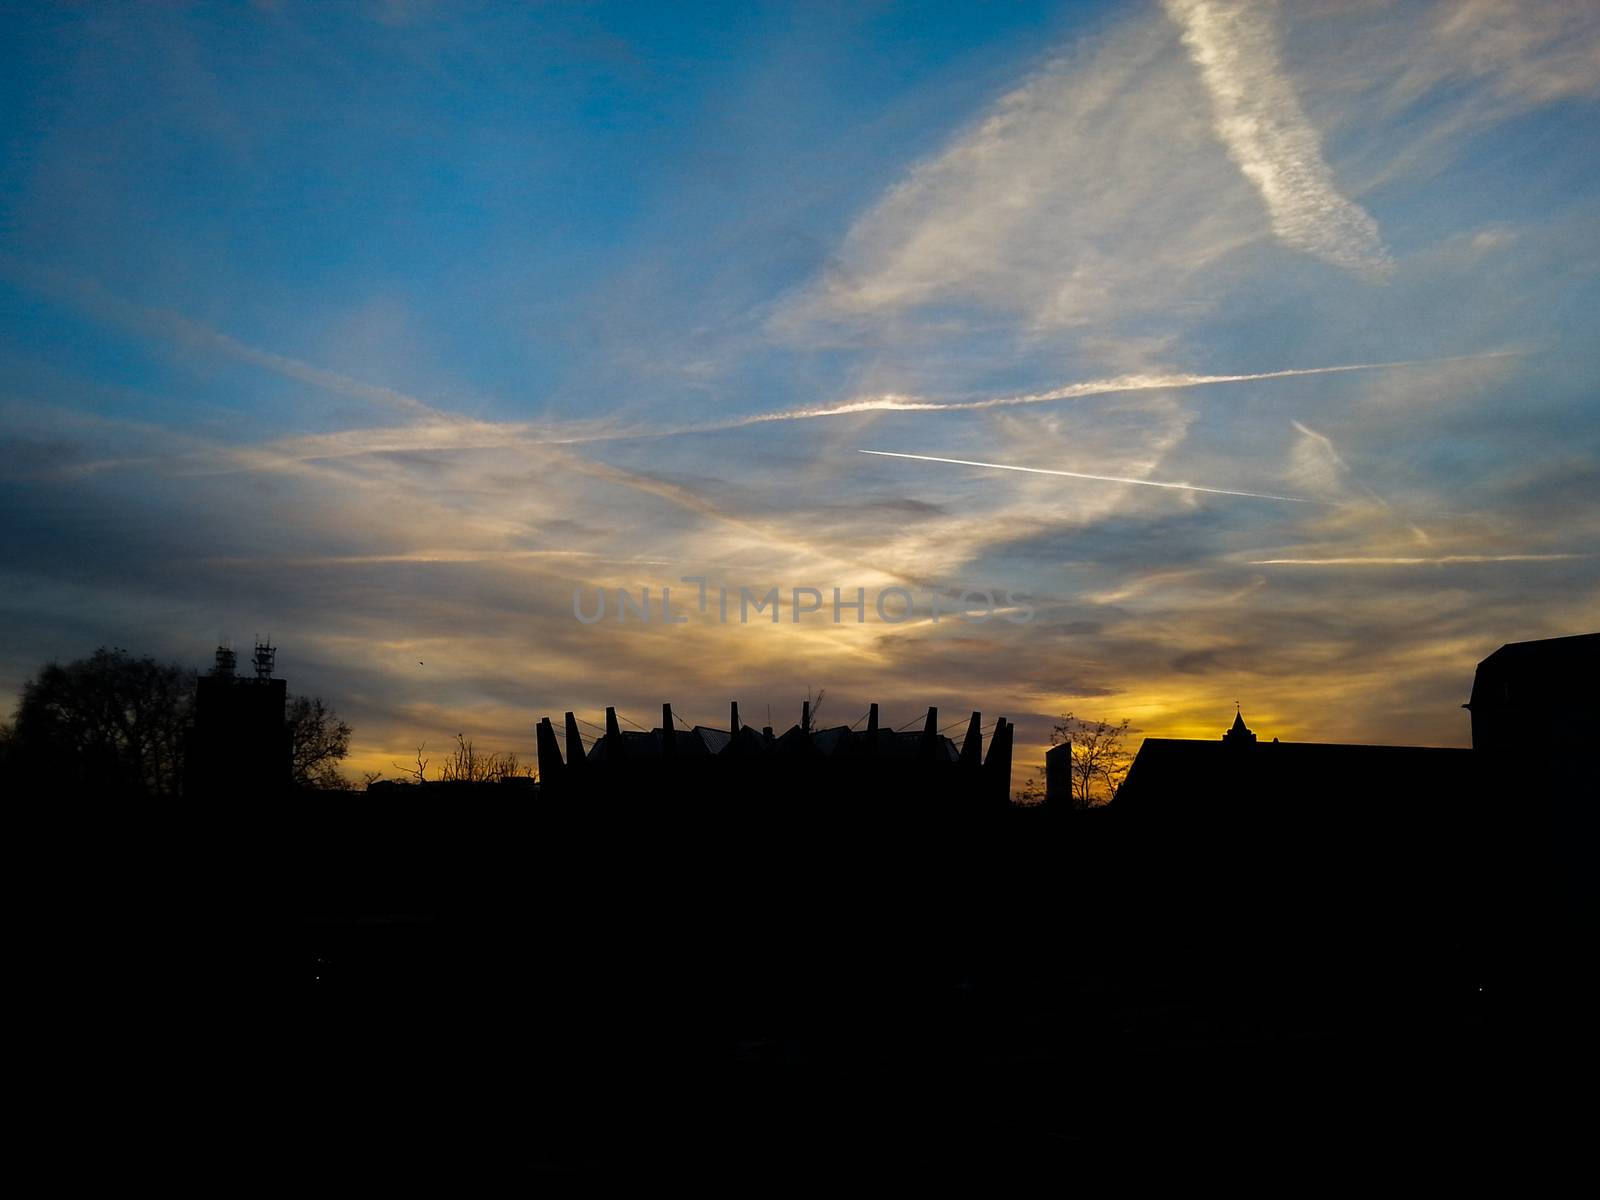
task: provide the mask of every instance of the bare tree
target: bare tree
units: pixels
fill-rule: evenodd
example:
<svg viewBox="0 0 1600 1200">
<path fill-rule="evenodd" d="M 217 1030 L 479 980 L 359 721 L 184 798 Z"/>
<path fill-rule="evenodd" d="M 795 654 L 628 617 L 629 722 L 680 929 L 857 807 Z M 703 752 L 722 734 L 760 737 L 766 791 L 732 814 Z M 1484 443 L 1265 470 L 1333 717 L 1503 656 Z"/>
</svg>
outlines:
<svg viewBox="0 0 1600 1200">
<path fill-rule="evenodd" d="M 520 766 L 516 752 L 494 753 L 481 753 L 476 751 L 472 741 L 458 733 L 456 749 L 444 765 L 441 778 L 447 782 L 492 782 L 519 776 L 533 776 L 532 768 Z"/>
<path fill-rule="evenodd" d="M 1079 718 L 1069 711 L 1052 728 L 1051 746 L 1071 741 L 1071 806 L 1077 809 L 1085 809 L 1109 802 L 1116 794 L 1131 762 L 1124 740 L 1131 729 L 1130 719 L 1124 717 L 1118 725 L 1101 718 L 1093 720 Z"/>
<path fill-rule="evenodd" d="M 426 782 L 425 773 L 431 760 L 423 757 L 426 742 L 421 742 L 416 749 L 415 766 L 410 768 L 396 761 L 392 763 L 401 773 L 409 777 L 411 781 L 420 784 Z"/>
<path fill-rule="evenodd" d="M 286 710 L 286 719 L 291 745 L 291 771 L 294 782 L 301 787 L 336 789 L 348 786 L 335 765 L 348 754 L 351 728 L 317 697 L 297 697 L 289 698 Z"/>
</svg>

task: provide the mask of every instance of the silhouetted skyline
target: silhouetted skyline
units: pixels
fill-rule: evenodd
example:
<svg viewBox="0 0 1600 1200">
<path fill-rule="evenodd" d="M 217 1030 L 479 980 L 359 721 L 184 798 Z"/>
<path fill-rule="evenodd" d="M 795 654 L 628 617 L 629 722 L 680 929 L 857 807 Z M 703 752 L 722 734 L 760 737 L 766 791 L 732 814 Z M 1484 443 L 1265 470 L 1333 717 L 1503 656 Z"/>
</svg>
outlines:
<svg viewBox="0 0 1600 1200">
<path fill-rule="evenodd" d="M 283 2 L 226 7 L 8 5 L 0 21 L 8 67 L 0 95 L 0 358 L 3 412 L 0 691 L 10 696 L 40 663 L 112 644 L 194 665 L 219 640 L 277 636 L 294 686 L 336 699 L 355 730 L 347 771 L 379 771 L 461 734 L 532 760 L 530 713 L 621 711 L 648 724 L 664 699 L 696 721 L 714 720 L 734 690 L 750 711 L 792 714 L 810 687 L 852 718 L 877 699 L 889 724 L 975 708 L 1015 720 L 1018 764 L 1036 763 L 1061 712 L 1130 721 L 1146 737 L 1208 738 L 1237 698 L 1268 737 L 1464 747 L 1460 670 L 1502 644 L 1587 629 L 1597 606 L 1597 187 L 1593 156 L 1600 16 L 1591 4 L 1243 6 L 1233 3 L 918 5 L 871 10 L 823 5 L 333 6 Z M 867 588 L 866 621 L 635 628 L 572 618 L 574 588 L 681 588 Z M 1029 597 L 1029 623 L 930 621 L 924 596 L 965 587 Z M 917 593 L 918 619 L 893 626 L 870 603 L 895 586 Z"/>
</svg>

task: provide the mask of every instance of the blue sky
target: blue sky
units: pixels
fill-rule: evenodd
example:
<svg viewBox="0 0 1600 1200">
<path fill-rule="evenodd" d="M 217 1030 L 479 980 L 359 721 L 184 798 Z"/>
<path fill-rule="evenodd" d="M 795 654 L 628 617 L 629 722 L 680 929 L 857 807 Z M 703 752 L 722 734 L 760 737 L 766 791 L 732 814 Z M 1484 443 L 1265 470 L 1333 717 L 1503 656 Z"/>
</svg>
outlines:
<svg viewBox="0 0 1600 1200">
<path fill-rule="evenodd" d="M 41 662 L 114 644 L 202 665 L 217 638 L 273 633 L 292 689 L 320 692 L 356 726 L 354 766 L 375 768 L 460 732 L 526 753 L 538 715 L 617 704 L 644 719 L 666 698 L 700 720 L 720 718 L 729 697 L 786 725 L 807 687 L 828 687 L 830 715 L 847 722 L 871 700 L 1014 717 L 1026 759 L 1062 710 L 1131 719 L 1148 734 L 1220 734 L 1238 698 L 1265 737 L 1462 744 L 1472 665 L 1504 641 L 1591 631 L 1600 612 L 1597 368 L 1600 14 L 1584 4 L 1167 2 L 1147 4 L 446 5 L 7 6 L 0 18 L 0 401 L 6 550 L 0 560 L 0 684 L 11 694 Z M 671 586 L 694 574 L 728 586 L 1011 590 L 1032 597 L 1033 620 L 646 627 L 574 620 L 573 588 Z M 858 454 L 860 448 L 1073 473 L 1052 475 Z"/>
</svg>

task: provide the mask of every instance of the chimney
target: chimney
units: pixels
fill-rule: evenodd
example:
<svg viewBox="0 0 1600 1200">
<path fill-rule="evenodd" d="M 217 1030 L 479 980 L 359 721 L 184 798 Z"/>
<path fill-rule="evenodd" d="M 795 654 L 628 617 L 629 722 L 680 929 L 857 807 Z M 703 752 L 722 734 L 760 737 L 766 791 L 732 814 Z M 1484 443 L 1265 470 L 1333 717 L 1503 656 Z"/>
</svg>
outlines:
<svg viewBox="0 0 1600 1200">
<path fill-rule="evenodd" d="M 918 746 L 919 754 L 926 759 L 934 756 L 938 736 L 937 721 L 937 708 L 931 705 L 927 712 L 925 723 Z"/>
<path fill-rule="evenodd" d="M 973 711 L 960 754 L 960 762 L 963 766 L 974 767 L 981 765 L 982 755 L 981 712 Z"/>
<path fill-rule="evenodd" d="M 567 764 L 575 766 L 585 761 L 585 753 L 574 712 L 568 711 L 565 715 L 565 726 L 566 758 Z"/>
<path fill-rule="evenodd" d="M 984 763 L 984 771 L 988 778 L 985 786 L 990 802 L 1002 806 L 1010 803 L 1010 786 L 1013 734 L 1014 727 L 1004 718 L 999 718 L 992 738 L 988 756 Z"/>
<path fill-rule="evenodd" d="M 1047 804 L 1070 809 L 1072 800 L 1071 757 L 1071 742 L 1069 740 L 1046 750 L 1045 760 L 1045 799 Z"/>
<path fill-rule="evenodd" d="M 606 729 L 605 742 L 608 761 L 614 757 L 624 756 L 627 752 L 625 743 L 621 733 L 616 711 L 613 706 L 607 706 L 606 711 Z"/>
<path fill-rule="evenodd" d="M 536 730 L 536 741 L 538 766 L 541 788 L 547 795 L 561 788 L 564 781 L 565 768 L 550 719 L 546 717 L 540 720 Z"/>
</svg>

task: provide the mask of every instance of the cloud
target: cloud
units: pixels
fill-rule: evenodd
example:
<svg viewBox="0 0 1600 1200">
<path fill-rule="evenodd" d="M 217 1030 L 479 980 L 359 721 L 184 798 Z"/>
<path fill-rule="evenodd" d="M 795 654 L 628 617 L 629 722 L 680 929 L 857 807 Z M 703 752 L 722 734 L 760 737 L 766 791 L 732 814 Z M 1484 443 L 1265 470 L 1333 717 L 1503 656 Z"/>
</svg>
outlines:
<svg viewBox="0 0 1600 1200">
<path fill-rule="evenodd" d="M 1104 328 L 1108 320 L 1172 303 L 1199 271 L 1264 233 L 1257 204 L 1219 153 L 1204 116 L 1205 95 L 1164 20 L 1136 17 L 1054 59 L 1003 96 L 934 155 L 915 166 L 853 223 L 824 277 L 782 306 L 775 327 L 798 338 L 813 336 L 816 322 L 872 326 L 876 345 L 926 334 L 937 344 L 942 327 L 987 328 L 970 310 L 1020 319 L 1028 331 Z M 916 313 L 912 325 L 894 323 Z"/>
<path fill-rule="evenodd" d="M 1298 421 L 1292 421 L 1292 425 L 1299 435 L 1291 454 L 1290 476 L 1300 488 L 1323 495 L 1342 494 L 1350 469 L 1326 436 L 1310 429 Z"/>
<path fill-rule="evenodd" d="M 1536 106 L 1573 96 L 1593 95 L 1600 91 L 1600 10 L 1590 3 L 1537 2 L 1507 3 L 1502 0 L 1455 0 L 1434 6 L 1423 46 L 1399 84 L 1400 91 L 1414 95 L 1449 78 L 1475 78 L 1487 81 L 1497 96 L 1521 106 Z"/>
<path fill-rule="evenodd" d="M 1244 176 L 1256 187 L 1269 212 L 1274 234 L 1287 244 L 1350 271 L 1375 279 L 1386 278 L 1394 268 L 1372 216 L 1338 192 L 1331 169 L 1322 157 L 1318 136 L 1307 118 L 1280 59 L 1267 7 L 1227 0 L 1163 0 L 1167 13 L 1183 29 L 1182 41 L 1200 72 L 1211 100 L 1217 135 Z"/>
<path fill-rule="evenodd" d="M 173 310 L 139 305 L 115 295 L 97 280 L 26 262 L 0 251 L 0 273 L 40 293 L 64 301 L 109 323 L 162 339 L 180 349 L 204 351 L 230 358 L 336 395 L 367 402 L 379 408 L 411 417 L 441 417 L 438 411 L 416 397 L 391 388 L 376 385 L 288 356 L 253 346 Z"/>
<path fill-rule="evenodd" d="M 1365 556 L 1318 558 L 1283 558 L 1250 560 L 1250 565 L 1339 566 L 1397 566 L 1479 564 L 1520 562 L 1550 562 L 1591 557 L 1583 554 L 1559 553 L 1551 554 L 1442 555 L 1430 556 Z"/>
<path fill-rule="evenodd" d="M 910 395 L 862 396 L 838 402 L 731 417 L 725 420 L 675 425 L 627 424 L 604 420 L 545 422 L 491 422 L 446 416 L 397 427 L 360 429 L 286 439 L 219 457 L 210 447 L 203 454 L 207 470 L 268 466 L 292 459 L 303 462 L 373 455 L 499 448 L 514 443 L 530 447 L 573 446 L 723 433 L 776 423 L 900 413 L 965 413 L 1114 395 L 1432 365 L 1453 360 L 1363 363 L 1240 374 L 1207 374 L 1158 372 L 1079 382 L 1040 391 L 964 400 L 940 400 Z M 1463 357 L 1468 360 L 1508 357 L 1514 352 L 1491 352 Z"/>
</svg>

